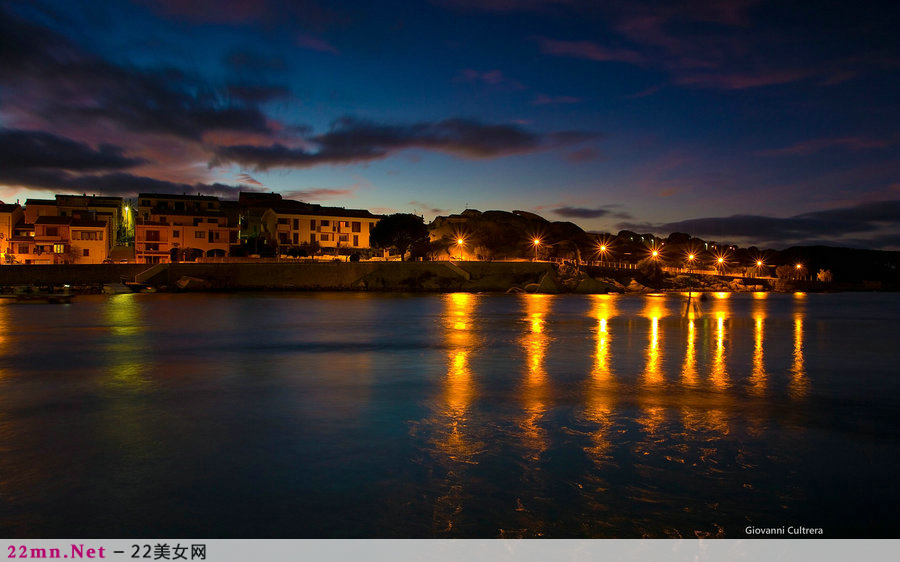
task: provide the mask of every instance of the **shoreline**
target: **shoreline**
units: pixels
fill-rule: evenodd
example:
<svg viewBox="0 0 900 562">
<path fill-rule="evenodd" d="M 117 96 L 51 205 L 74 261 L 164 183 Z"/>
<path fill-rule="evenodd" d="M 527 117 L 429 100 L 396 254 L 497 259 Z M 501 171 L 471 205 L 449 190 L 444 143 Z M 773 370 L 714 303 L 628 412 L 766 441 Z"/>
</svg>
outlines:
<svg viewBox="0 0 900 562">
<path fill-rule="evenodd" d="M 187 263 L 159 264 L 45 265 L 0 267 L 0 288 L 18 285 L 53 286 L 69 285 L 79 292 L 110 292 L 107 287 L 122 285 L 162 292 L 297 291 L 408 292 L 444 293 L 457 292 L 488 293 L 601 294 L 613 293 L 634 294 L 777 292 L 800 292 L 891 291 L 891 287 L 857 284 L 701 275 L 664 275 L 650 280 L 636 270 L 615 270 L 584 266 L 578 267 L 548 262 L 380 262 L 273 263 Z"/>
</svg>

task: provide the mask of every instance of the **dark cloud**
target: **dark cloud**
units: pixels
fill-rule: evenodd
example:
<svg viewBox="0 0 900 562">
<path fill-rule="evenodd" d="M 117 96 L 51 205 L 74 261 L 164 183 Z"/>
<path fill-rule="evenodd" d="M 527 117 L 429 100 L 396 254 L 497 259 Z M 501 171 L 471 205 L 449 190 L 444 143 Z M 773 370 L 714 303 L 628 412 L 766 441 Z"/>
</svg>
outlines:
<svg viewBox="0 0 900 562">
<path fill-rule="evenodd" d="M 0 61 L 0 80 L 4 95 L 4 109 L 39 116 L 50 122 L 67 121 L 76 125 L 93 125 L 99 119 L 113 122 L 127 131 L 165 133 L 196 141 L 201 140 L 205 132 L 213 130 L 230 130 L 253 133 L 269 133 L 266 117 L 255 105 L 231 98 L 227 93 L 210 87 L 203 81 L 176 69 L 143 69 L 116 65 L 95 57 L 52 30 L 19 19 L 0 9 Z"/>
<path fill-rule="evenodd" d="M 28 131 L 9 129 L 0 129 L 0 169 L 7 172 L 14 170 L 37 169 L 58 169 L 76 171 L 113 170 L 134 167 L 145 162 L 141 159 L 124 157 L 121 148 L 107 144 L 101 144 L 96 150 L 85 143 L 77 142 L 67 138 L 40 131 Z"/>
<path fill-rule="evenodd" d="M 240 191 L 264 191 L 263 189 L 249 188 L 245 185 L 234 186 L 217 183 L 210 184 L 200 183 L 190 184 L 168 181 L 121 172 L 116 173 L 77 175 L 57 170 L 14 170 L 0 169 L 0 184 L 23 187 L 40 191 L 71 192 L 113 196 L 132 197 L 140 193 L 198 193 L 230 199 L 236 199 Z"/>
<path fill-rule="evenodd" d="M 900 228 L 900 200 L 891 200 L 856 205 L 835 209 L 805 213 L 790 217 L 782 218 L 753 215 L 734 215 L 727 217 L 710 217 L 658 224 L 620 223 L 617 227 L 637 231 L 664 233 L 673 232 L 687 232 L 695 236 L 722 240 L 738 238 L 762 243 L 785 246 L 798 243 L 847 240 L 851 237 L 858 242 L 868 240 L 873 247 L 881 240 L 889 240 L 897 236 Z"/>
<path fill-rule="evenodd" d="M 418 123 L 410 125 L 388 125 L 346 117 L 335 122 L 329 132 L 307 139 L 319 148 L 314 151 L 304 148 L 293 148 L 278 144 L 267 146 L 238 145 L 216 148 L 213 165 L 235 163 L 261 170 L 277 167 L 303 168 L 324 164 L 344 164 L 381 159 L 401 150 L 415 148 L 434 150 L 468 158 L 491 158 L 533 152 L 555 146 L 564 146 L 595 138 L 596 134 L 580 132 L 560 132 L 543 135 L 527 131 L 518 126 L 487 124 L 475 120 L 456 118 L 433 123 Z"/>
<path fill-rule="evenodd" d="M 551 210 L 557 215 L 569 218 L 598 218 L 606 216 L 612 216 L 620 218 L 630 218 L 629 214 L 620 212 L 616 213 L 608 209 L 600 208 L 589 208 L 564 206 Z"/>
</svg>

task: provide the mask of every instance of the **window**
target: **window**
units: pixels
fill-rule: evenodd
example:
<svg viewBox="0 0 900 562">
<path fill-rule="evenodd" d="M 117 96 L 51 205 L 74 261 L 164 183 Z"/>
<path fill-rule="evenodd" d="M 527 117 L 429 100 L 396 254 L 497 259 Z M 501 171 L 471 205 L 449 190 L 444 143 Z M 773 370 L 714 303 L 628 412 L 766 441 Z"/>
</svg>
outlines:
<svg viewBox="0 0 900 562">
<path fill-rule="evenodd" d="M 357 235 L 353 235 L 353 246 L 359 246 L 359 236 Z"/>
<path fill-rule="evenodd" d="M 321 220 L 321 225 L 322 227 L 326 227 L 330 226 L 330 221 L 328 220 Z"/>
<path fill-rule="evenodd" d="M 173 238 L 180 238 L 180 230 L 173 230 Z"/>
<path fill-rule="evenodd" d="M 146 243 L 145 246 L 144 251 L 147 252 L 155 252 L 159 250 L 159 244 L 155 243 Z"/>
<path fill-rule="evenodd" d="M 339 241 L 342 242 L 348 242 L 349 240 L 349 236 L 346 234 L 340 234 L 339 237 Z"/>
<path fill-rule="evenodd" d="M 353 221 L 355 222 L 352 222 L 352 232 L 357 233 L 361 232 L 361 222 L 357 221 Z"/>
<path fill-rule="evenodd" d="M 286 218 L 278 218 L 277 223 L 280 225 L 287 225 L 290 223 L 290 219 Z"/>
<path fill-rule="evenodd" d="M 159 241 L 160 239 L 160 231 L 156 230 L 147 230 L 145 236 L 145 240 L 150 241 Z"/>
<path fill-rule="evenodd" d="M 21 254 L 25 254 L 29 253 L 29 248 L 28 244 L 19 244 L 18 247 L 18 253 Z"/>
<path fill-rule="evenodd" d="M 63 244 L 54 244 L 53 247 L 53 253 L 61 254 L 65 252 L 65 245 Z"/>
<path fill-rule="evenodd" d="M 90 253 L 90 250 L 88 249 L 83 249 L 83 257 L 89 257 Z"/>
<path fill-rule="evenodd" d="M 45 227 L 45 236 L 51 237 L 55 237 L 59 235 L 59 231 L 58 227 Z"/>
<path fill-rule="evenodd" d="M 293 221 L 292 228 L 295 230 L 299 230 L 300 226 L 299 225 L 299 219 L 293 219 Z"/>
<path fill-rule="evenodd" d="M 325 242 L 326 241 L 330 241 L 330 235 L 328 234 L 321 234 L 321 241 Z"/>
<path fill-rule="evenodd" d="M 195 239 L 202 239 L 206 238 L 206 231 L 202 231 L 198 230 L 196 231 L 195 232 Z"/>
<path fill-rule="evenodd" d="M 311 219 L 310 222 L 310 227 L 312 231 L 315 231 L 317 227 L 317 220 L 315 219 Z"/>
</svg>

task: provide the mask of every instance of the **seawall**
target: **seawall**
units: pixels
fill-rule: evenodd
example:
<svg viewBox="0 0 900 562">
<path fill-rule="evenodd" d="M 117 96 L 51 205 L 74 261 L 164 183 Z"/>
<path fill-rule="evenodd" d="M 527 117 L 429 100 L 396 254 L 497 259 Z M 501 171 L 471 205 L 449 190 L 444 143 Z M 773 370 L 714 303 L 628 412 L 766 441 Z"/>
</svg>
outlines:
<svg viewBox="0 0 900 562">
<path fill-rule="evenodd" d="M 46 284 L 61 285 L 65 284 L 78 285 L 106 284 L 119 283 L 123 279 L 131 280 L 142 271 L 146 270 L 149 266 L 141 264 L 98 264 L 94 265 L 18 265 L 0 266 L 0 286 L 15 285 L 42 285 Z"/>
<path fill-rule="evenodd" d="M 541 281 L 546 275 L 555 276 L 556 272 L 554 265 L 549 263 L 507 262 L 488 263 L 480 262 L 381 262 L 327 263 L 274 263 L 206 264 L 178 263 L 159 268 L 156 274 L 144 281 L 152 285 L 173 288 L 188 281 L 196 288 L 218 290 L 359 290 L 390 291 L 505 291 L 512 287 L 524 287 Z"/>
</svg>

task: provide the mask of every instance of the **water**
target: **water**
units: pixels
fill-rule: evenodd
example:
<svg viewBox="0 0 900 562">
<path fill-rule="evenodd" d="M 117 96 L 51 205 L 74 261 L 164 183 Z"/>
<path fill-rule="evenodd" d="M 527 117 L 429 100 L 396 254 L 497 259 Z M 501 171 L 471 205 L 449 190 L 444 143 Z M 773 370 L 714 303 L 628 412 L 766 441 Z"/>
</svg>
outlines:
<svg viewBox="0 0 900 562">
<path fill-rule="evenodd" d="M 703 303 L 701 317 L 683 318 L 681 296 L 615 296 L 322 294 L 136 295 L 81 297 L 71 305 L 0 305 L 0 536 L 19 537 L 746 537 L 745 527 L 822 527 L 826 537 L 893 537 L 897 532 L 898 416 L 897 325 L 900 296 L 893 294 L 778 295 L 722 294 Z"/>
</svg>

